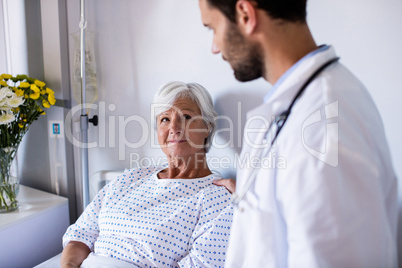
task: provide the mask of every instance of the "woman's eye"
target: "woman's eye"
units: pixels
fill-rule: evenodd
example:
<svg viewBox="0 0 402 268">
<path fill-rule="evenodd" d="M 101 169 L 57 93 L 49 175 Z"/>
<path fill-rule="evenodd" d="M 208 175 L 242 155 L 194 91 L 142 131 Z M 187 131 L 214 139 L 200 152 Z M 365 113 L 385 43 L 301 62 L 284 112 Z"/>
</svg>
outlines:
<svg viewBox="0 0 402 268">
<path fill-rule="evenodd" d="M 190 115 L 185 114 L 184 117 L 187 121 L 188 120 L 192 118 Z"/>
<path fill-rule="evenodd" d="M 159 121 L 162 122 L 166 122 L 170 120 L 166 117 L 163 118 Z"/>
</svg>

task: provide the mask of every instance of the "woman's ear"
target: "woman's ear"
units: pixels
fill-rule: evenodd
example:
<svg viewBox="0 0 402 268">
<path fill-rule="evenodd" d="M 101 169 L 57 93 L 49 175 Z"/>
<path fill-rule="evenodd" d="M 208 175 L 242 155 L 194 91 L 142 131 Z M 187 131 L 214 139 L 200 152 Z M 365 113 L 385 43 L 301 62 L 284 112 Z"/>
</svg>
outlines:
<svg viewBox="0 0 402 268">
<path fill-rule="evenodd" d="M 257 22 L 257 16 L 256 5 L 254 2 L 246 0 L 238 0 L 236 4 L 236 8 L 237 24 L 239 28 L 245 34 L 252 34 L 256 28 Z"/>
<path fill-rule="evenodd" d="M 206 133 L 207 137 L 211 134 L 212 128 L 209 123 L 206 122 L 205 124 L 206 124 L 207 129 Z"/>
</svg>

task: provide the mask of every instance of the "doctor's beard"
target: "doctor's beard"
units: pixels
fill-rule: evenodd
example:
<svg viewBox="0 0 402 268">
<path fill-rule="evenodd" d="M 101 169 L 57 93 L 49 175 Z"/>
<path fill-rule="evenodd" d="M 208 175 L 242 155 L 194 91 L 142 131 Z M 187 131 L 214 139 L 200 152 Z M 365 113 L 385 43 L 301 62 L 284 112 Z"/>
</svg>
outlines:
<svg viewBox="0 0 402 268">
<path fill-rule="evenodd" d="M 262 59 L 263 59 L 260 47 L 256 44 L 252 43 L 245 39 L 238 29 L 235 24 L 229 23 L 228 30 L 226 36 L 226 42 L 227 46 L 226 53 L 224 59 L 229 62 L 234 72 L 234 75 L 237 80 L 241 82 L 245 82 L 257 79 L 263 76 L 264 72 L 264 65 Z"/>
</svg>

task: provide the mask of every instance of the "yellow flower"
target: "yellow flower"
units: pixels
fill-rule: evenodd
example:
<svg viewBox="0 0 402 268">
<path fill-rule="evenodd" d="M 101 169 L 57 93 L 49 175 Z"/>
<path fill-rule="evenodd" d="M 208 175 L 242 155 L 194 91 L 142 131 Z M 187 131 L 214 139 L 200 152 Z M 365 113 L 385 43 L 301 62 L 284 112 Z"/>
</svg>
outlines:
<svg viewBox="0 0 402 268">
<path fill-rule="evenodd" d="M 56 102 L 55 95 L 53 94 L 49 94 L 48 99 L 49 103 L 52 105 L 54 105 Z"/>
<path fill-rule="evenodd" d="M 23 88 L 27 88 L 31 86 L 30 85 L 28 82 L 21 82 L 19 85 L 19 87 Z"/>
<path fill-rule="evenodd" d="M 40 92 L 41 96 L 42 95 L 46 94 L 46 91 L 42 89 Z"/>
<path fill-rule="evenodd" d="M 40 89 L 34 84 L 33 84 L 30 86 L 31 90 L 32 90 L 36 93 L 40 93 Z"/>
<path fill-rule="evenodd" d="M 16 89 L 15 92 L 18 97 L 20 97 L 24 95 L 24 90 L 20 89 Z"/>
<path fill-rule="evenodd" d="M 54 91 L 52 89 L 48 88 L 46 88 L 46 93 L 50 94 L 54 94 Z"/>
<path fill-rule="evenodd" d="M 39 98 L 40 97 L 40 93 L 38 92 L 34 92 L 36 93 L 30 94 L 30 98 L 35 100 Z"/>
<path fill-rule="evenodd" d="M 36 80 L 34 81 L 35 85 L 36 85 L 41 88 L 45 86 L 46 84 L 43 82 L 39 80 Z"/>
<path fill-rule="evenodd" d="M 8 83 L 7 85 L 6 81 L 0 81 L 1 86 L 6 87 L 8 87 Z"/>
<path fill-rule="evenodd" d="M 42 105 L 44 106 L 42 107 L 49 108 L 50 108 L 50 104 L 47 100 L 43 100 Z"/>
<path fill-rule="evenodd" d="M 25 125 L 21 123 L 18 123 L 18 125 L 20 128 L 24 128 Z"/>
<path fill-rule="evenodd" d="M 12 76 L 13 75 L 8 74 L 4 74 L 4 72 L 1 76 L 6 80 L 10 79 Z"/>
</svg>

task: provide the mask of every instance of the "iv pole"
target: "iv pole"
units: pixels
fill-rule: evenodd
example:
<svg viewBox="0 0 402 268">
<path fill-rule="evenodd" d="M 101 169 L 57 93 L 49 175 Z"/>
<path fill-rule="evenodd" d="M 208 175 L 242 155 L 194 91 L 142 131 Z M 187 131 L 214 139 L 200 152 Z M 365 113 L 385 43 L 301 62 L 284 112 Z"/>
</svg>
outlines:
<svg viewBox="0 0 402 268">
<path fill-rule="evenodd" d="M 86 88 L 85 57 L 86 53 L 85 46 L 85 30 L 87 23 L 85 20 L 85 0 L 80 0 L 81 4 L 81 18 L 79 26 L 80 28 L 80 46 L 81 68 L 81 102 L 82 106 L 80 119 L 81 139 L 83 146 L 81 149 L 81 175 L 82 179 L 83 211 L 89 203 L 89 185 L 88 150 L 87 144 L 88 142 L 88 116 L 86 113 Z"/>
<path fill-rule="evenodd" d="M 87 21 L 85 19 L 85 0 L 80 0 L 81 8 L 81 19 L 79 24 L 80 30 L 80 67 L 81 89 L 81 103 L 82 105 L 81 110 L 80 123 L 81 137 L 81 141 L 83 145 L 81 149 L 81 166 L 82 188 L 82 199 L 83 211 L 89 203 L 89 179 L 88 156 L 88 127 L 91 122 L 94 126 L 98 126 L 98 116 L 94 115 L 92 119 L 88 119 L 88 113 L 86 107 L 86 52 L 85 33 L 85 29 L 87 25 Z"/>
</svg>

